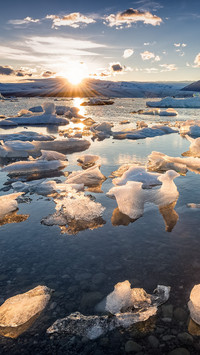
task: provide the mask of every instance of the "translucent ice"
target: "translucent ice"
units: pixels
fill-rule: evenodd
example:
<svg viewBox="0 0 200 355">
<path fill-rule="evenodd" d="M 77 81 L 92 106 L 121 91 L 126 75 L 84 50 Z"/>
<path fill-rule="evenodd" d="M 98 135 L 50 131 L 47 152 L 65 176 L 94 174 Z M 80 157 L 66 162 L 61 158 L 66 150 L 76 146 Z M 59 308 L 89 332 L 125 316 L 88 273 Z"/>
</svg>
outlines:
<svg viewBox="0 0 200 355">
<path fill-rule="evenodd" d="M 193 321 L 200 325 L 200 284 L 198 284 L 194 286 L 190 294 L 190 299 L 188 303 L 189 311 L 190 311 L 190 315 Z"/>
<path fill-rule="evenodd" d="M 20 193 L 15 193 L 7 195 L 0 196 L 0 219 L 2 219 L 7 214 L 17 210 L 18 206 L 17 200 L 16 199 L 24 193 L 22 192 L 18 192 Z"/>
<path fill-rule="evenodd" d="M 70 174 L 67 180 L 67 183 L 71 184 L 72 183 L 76 183 L 80 184 L 82 183 L 87 186 L 98 185 L 101 181 L 105 180 L 105 177 L 101 172 L 97 166 L 93 166 L 93 167 L 86 169 L 88 170 L 80 171 L 75 171 Z"/>
<path fill-rule="evenodd" d="M 54 160 L 60 160 L 64 161 L 67 160 L 66 155 L 65 155 L 61 153 L 59 153 L 55 151 L 45 150 L 41 150 L 41 156 L 37 159 L 40 160 L 45 160 L 49 161 Z"/>
<path fill-rule="evenodd" d="M 99 159 L 100 162 L 100 157 L 96 155 L 84 154 L 86 155 L 82 155 L 78 157 L 77 161 L 82 165 L 84 166 L 82 167 L 89 167 L 94 165 Z"/>
<path fill-rule="evenodd" d="M 121 177 L 113 179 L 113 184 L 119 186 L 124 185 L 129 181 L 135 181 L 142 182 L 143 184 L 143 188 L 148 187 L 159 185 L 161 185 L 161 183 L 158 179 L 158 176 L 159 178 L 160 174 L 155 174 L 147 172 L 145 167 L 142 166 L 132 165 Z"/>
<path fill-rule="evenodd" d="M 54 171 L 59 169 L 63 169 L 67 164 L 67 162 L 65 161 L 55 160 L 51 161 L 41 160 L 34 160 L 30 161 L 21 161 L 10 164 L 1 169 L 1 171 L 6 172 L 9 174 L 14 175 L 25 175 L 34 173 L 50 171 Z"/>
</svg>

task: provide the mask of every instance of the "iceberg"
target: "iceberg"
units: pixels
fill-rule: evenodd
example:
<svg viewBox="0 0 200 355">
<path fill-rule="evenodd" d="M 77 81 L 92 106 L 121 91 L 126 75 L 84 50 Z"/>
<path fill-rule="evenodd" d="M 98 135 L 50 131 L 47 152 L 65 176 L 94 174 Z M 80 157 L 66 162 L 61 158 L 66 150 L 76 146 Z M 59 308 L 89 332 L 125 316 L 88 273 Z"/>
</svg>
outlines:
<svg viewBox="0 0 200 355">
<path fill-rule="evenodd" d="M 21 131 L 23 132 L 8 134 L 0 134 L 0 140 L 3 140 L 4 142 L 12 140 L 17 141 L 15 140 L 26 141 L 51 141 L 55 139 L 56 138 L 52 135 L 47 135 L 40 133 L 29 131 Z"/>
<path fill-rule="evenodd" d="M 98 165 L 100 161 L 100 157 L 96 155 L 84 154 L 86 155 L 82 155 L 78 157 L 77 162 L 81 165 L 82 165 L 83 168 L 87 168 L 92 166 L 96 164 L 97 160 L 98 162 L 99 160 Z"/>
<path fill-rule="evenodd" d="M 168 300 L 170 291 L 170 287 L 158 285 L 156 289 L 152 295 L 148 295 L 144 290 L 135 288 L 131 289 L 129 281 L 125 281 L 117 284 L 114 290 L 106 299 L 106 310 L 111 314 L 107 315 L 99 315 L 85 316 L 78 312 L 73 313 L 63 319 L 59 319 L 53 323 L 53 325 L 47 329 L 47 334 L 58 333 L 62 333 L 86 337 L 93 340 L 106 333 L 116 328 L 120 327 L 127 328 L 136 323 L 147 320 L 150 317 L 156 314 L 158 307 Z M 99 305 L 97 307 L 98 310 Z"/>
<path fill-rule="evenodd" d="M 198 96 L 194 97 L 184 98 L 177 98 L 167 97 L 159 101 L 148 101 L 147 100 L 146 105 L 150 107 L 171 108 L 200 108 L 200 97 Z"/>
<path fill-rule="evenodd" d="M 117 186 L 110 189 L 108 193 L 110 195 L 114 195 L 117 201 L 118 207 L 120 212 L 127 215 L 132 219 L 136 219 L 142 216 L 144 211 L 144 205 L 148 202 L 153 203 L 159 206 L 163 206 L 168 205 L 173 202 L 178 198 L 178 193 L 177 188 L 173 181 L 179 174 L 172 170 L 168 170 L 165 174 L 159 176 L 158 180 L 163 183 L 159 189 L 142 189 L 142 182 L 130 181 L 126 182 L 126 184 L 121 186 Z"/>
<path fill-rule="evenodd" d="M 104 175 L 100 171 L 98 166 L 93 166 L 83 171 L 75 171 L 70 174 L 66 182 L 70 184 L 74 183 L 79 184 L 83 184 L 87 186 L 91 186 L 100 185 L 98 184 L 106 179 Z"/>
<path fill-rule="evenodd" d="M 41 150 L 41 156 L 39 156 L 37 160 L 44 160 L 49 161 L 56 160 L 67 161 L 67 159 L 66 155 L 63 154 L 55 151 L 45 150 Z"/>
<path fill-rule="evenodd" d="M 17 198 L 23 194 L 23 192 L 17 192 L 19 193 L 15 193 L 7 195 L 0 196 L 0 219 L 4 218 L 6 215 L 17 210 L 18 208 Z"/>
<path fill-rule="evenodd" d="M 140 110 L 139 109 L 138 114 L 146 115 L 150 115 L 167 116 L 174 116 L 178 115 L 178 112 L 176 111 L 172 108 L 170 108 L 166 110 L 161 110 L 158 108 L 154 108 L 156 109 L 150 109 L 146 111 L 144 110 Z"/>
<path fill-rule="evenodd" d="M 51 297 L 52 290 L 45 286 L 38 286 L 33 289 L 25 293 L 14 296 L 6 300 L 0 307 L 0 334 L 6 337 L 16 338 L 30 327 L 39 316 L 44 309 L 47 305 Z"/>
<path fill-rule="evenodd" d="M 141 182 L 143 183 L 142 187 L 144 188 L 148 188 L 152 186 L 161 185 L 161 183 L 158 179 L 158 177 L 161 175 L 147 172 L 145 167 L 143 166 L 138 166 L 135 164 L 134 164 L 125 172 L 124 172 L 122 176 L 117 178 L 113 179 L 113 184 L 119 186 L 124 185 L 129 181 L 136 181 Z"/>
<path fill-rule="evenodd" d="M 200 325 L 200 284 L 196 284 L 191 291 L 190 295 L 190 299 L 188 303 L 188 307 L 190 312 L 190 315 L 193 321 L 198 324 Z"/>
<path fill-rule="evenodd" d="M 26 175 L 36 173 L 42 173 L 51 171 L 55 171 L 66 167 L 68 163 L 66 161 L 54 160 L 50 161 L 42 160 L 32 160 L 30 161 L 21 161 L 13 163 L 10 164 L 1 169 L 2 172 L 6 172 L 10 175 Z"/>
<path fill-rule="evenodd" d="M 36 152 L 40 152 L 42 150 L 47 150 L 56 151 L 64 154 L 68 154 L 70 153 L 83 151 L 89 148 L 90 144 L 89 140 L 84 139 L 70 138 L 68 139 L 57 139 L 53 141 L 46 141 L 34 142 Z"/>
<path fill-rule="evenodd" d="M 179 157 L 171 157 L 166 155 L 162 153 L 153 151 L 148 157 L 148 159 L 147 168 L 152 171 L 156 171 L 161 172 L 169 170 L 174 170 L 179 173 L 184 175 L 187 173 L 187 169 L 197 173 L 200 173 L 200 158 L 196 157 L 195 158 L 191 157 L 185 157 L 187 158 Z"/>
<path fill-rule="evenodd" d="M 0 142 L 0 157 L 3 158 L 27 158 L 35 148 L 34 144 L 31 143 L 26 141 L 18 141 L 20 140 L 14 141 L 9 141 L 11 140 L 5 142 L 1 141 Z"/>
<path fill-rule="evenodd" d="M 185 137 L 190 141 L 191 145 L 190 143 L 189 151 L 186 152 L 181 155 L 185 156 L 189 156 L 198 157 L 200 158 L 200 137 L 195 139 L 187 135 Z"/>
<path fill-rule="evenodd" d="M 105 99 L 91 98 L 91 99 L 82 103 L 81 106 L 99 106 L 110 105 L 114 104 L 114 101 L 108 100 L 110 99 Z"/>
<path fill-rule="evenodd" d="M 43 105 L 44 113 L 40 115 L 25 116 L 17 117 L 12 117 L 2 120 L 0 120 L 0 126 L 5 125 L 7 121 L 7 125 L 33 125 L 31 126 L 38 125 L 65 125 L 69 124 L 69 121 L 65 118 L 57 117 L 56 113 L 55 112 L 55 107 L 54 103 L 44 103 Z"/>
<path fill-rule="evenodd" d="M 101 227 L 106 223 L 102 218 L 102 215 L 105 209 L 101 204 L 93 201 L 87 196 L 80 192 L 78 193 L 75 191 L 71 190 L 71 192 L 66 196 L 54 199 L 54 201 L 56 204 L 56 211 L 54 214 L 42 219 L 41 223 L 42 223 L 48 226 L 59 225 L 62 233 L 72 234 L 76 234 L 81 231 L 87 229 L 93 229 Z"/>
<path fill-rule="evenodd" d="M 144 139 L 150 137 L 161 136 L 167 134 L 175 133 L 178 132 L 178 131 L 166 126 L 160 125 L 155 125 L 150 128 L 151 127 L 147 127 L 140 129 L 119 131 L 117 132 L 112 132 L 113 138 L 118 139 L 134 139 L 132 140 L 139 139 Z"/>
</svg>

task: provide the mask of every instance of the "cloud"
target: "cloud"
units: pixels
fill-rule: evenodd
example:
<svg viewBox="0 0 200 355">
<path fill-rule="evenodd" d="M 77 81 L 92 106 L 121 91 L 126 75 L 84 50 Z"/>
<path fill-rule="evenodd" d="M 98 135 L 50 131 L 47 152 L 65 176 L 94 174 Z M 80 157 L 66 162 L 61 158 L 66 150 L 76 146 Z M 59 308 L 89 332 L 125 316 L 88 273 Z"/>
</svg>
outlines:
<svg viewBox="0 0 200 355">
<path fill-rule="evenodd" d="M 200 53 L 198 53 L 195 58 L 194 61 L 195 67 L 200 67 Z"/>
<path fill-rule="evenodd" d="M 161 71 L 162 72 L 174 71 L 177 70 L 177 66 L 176 68 L 175 64 L 160 64 L 160 67 L 163 68 Z"/>
<path fill-rule="evenodd" d="M 29 70 L 28 72 L 22 69 L 16 70 L 15 70 L 10 66 L 0 66 L 0 75 L 4 75 L 8 76 L 12 75 L 20 77 L 28 76 L 32 76 L 32 74 Z"/>
<path fill-rule="evenodd" d="M 123 66 L 119 63 L 114 63 L 110 65 L 111 71 L 114 72 L 119 72 L 123 71 Z"/>
<path fill-rule="evenodd" d="M 185 43 L 174 43 L 174 46 L 177 47 L 185 47 L 188 45 Z"/>
<path fill-rule="evenodd" d="M 103 23 L 111 27 L 115 26 L 119 28 L 127 27 L 131 27 L 132 23 L 141 22 L 145 24 L 150 24 L 154 26 L 159 25 L 162 21 L 163 20 L 159 17 L 150 13 L 151 12 L 147 11 L 136 10 L 132 8 L 130 8 L 122 12 L 120 12 L 116 14 L 110 14 L 109 16 L 105 17 L 105 22 Z"/>
<path fill-rule="evenodd" d="M 155 58 L 155 54 L 151 52 L 147 51 L 143 51 L 145 52 L 140 53 L 142 60 L 149 60 Z"/>
<path fill-rule="evenodd" d="M 56 28 L 60 26 L 69 26 L 74 28 L 78 28 L 84 25 L 87 25 L 91 23 L 95 23 L 96 22 L 94 19 L 81 14 L 82 13 L 76 12 L 75 13 L 71 13 L 67 15 L 62 16 L 62 17 L 55 15 L 48 15 L 47 14 L 46 19 L 50 19 L 53 20 L 52 28 Z"/>
<path fill-rule="evenodd" d="M 42 77 L 47 78 L 54 76 L 56 73 L 49 70 L 46 71 L 41 74 Z"/>
<path fill-rule="evenodd" d="M 162 60 L 161 59 L 159 55 L 156 55 L 154 59 L 154 61 L 158 62 L 158 61 Z"/>
<path fill-rule="evenodd" d="M 131 49 L 125 49 L 123 54 L 123 58 L 129 58 L 131 56 L 133 56 L 131 55 L 135 52 Z"/>
<path fill-rule="evenodd" d="M 8 23 L 14 25 L 20 25 L 32 23 L 37 23 L 41 20 L 37 19 L 34 19 L 30 17 L 27 17 L 23 19 L 9 20 Z"/>
</svg>

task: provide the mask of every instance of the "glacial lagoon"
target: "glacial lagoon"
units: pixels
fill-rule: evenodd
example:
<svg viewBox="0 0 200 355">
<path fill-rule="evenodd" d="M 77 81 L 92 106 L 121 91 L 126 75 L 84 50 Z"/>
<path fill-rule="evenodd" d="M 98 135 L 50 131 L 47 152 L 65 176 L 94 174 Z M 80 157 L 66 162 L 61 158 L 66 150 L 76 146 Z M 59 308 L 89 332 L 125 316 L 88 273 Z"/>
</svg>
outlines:
<svg viewBox="0 0 200 355">
<path fill-rule="evenodd" d="M 100 171 L 106 178 L 101 185 L 85 187 L 85 194 L 104 207 L 101 220 L 85 229 L 75 224 L 66 230 L 57 225 L 49 226 L 41 223 L 42 219 L 55 213 L 54 197 L 27 193 L 18 203 L 18 209 L 0 228 L 0 304 L 10 297 L 30 290 L 39 285 L 44 285 L 54 290 L 50 302 L 32 326 L 16 339 L 0 337 L 0 353 L 5 354 L 13 353 L 18 354 L 54 353 L 63 354 L 123 354 L 131 345 L 135 352 L 143 354 L 167 354 L 175 348 L 183 348 L 191 354 L 197 354 L 200 350 L 199 336 L 200 330 L 190 319 L 187 304 L 192 287 L 200 282 L 200 262 L 199 258 L 200 242 L 200 209 L 187 207 L 190 203 L 200 204 L 199 181 L 200 175 L 189 170 L 185 175 L 178 176 L 174 181 L 179 193 L 177 201 L 174 207 L 176 217 L 158 208 L 155 204 L 146 203 L 143 215 L 135 221 L 119 212 L 116 200 L 110 198 L 105 194 L 113 187 L 111 174 L 123 164 L 139 163 L 145 166 L 152 151 L 157 151 L 173 157 L 181 157 L 182 153 L 188 151 L 190 142 L 178 133 L 137 140 L 107 138 L 101 141 L 91 140 L 91 136 L 83 136 L 92 143 L 89 148 L 83 152 L 67 154 L 68 164 L 64 169 L 46 178 L 62 184 L 70 172 L 82 170 L 77 161 L 80 155 L 91 154 L 100 156 L 101 162 Z M 159 308 L 157 314 L 147 320 L 125 329 L 118 328 L 94 340 L 89 340 L 80 336 L 53 333 L 48 335 L 46 331 L 58 318 L 63 318 L 77 311 L 87 316 L 97 314 L 96 305 L 109 294 L 117 283 L 129 280 L 132 287 L 143 288 L 150 294 L 159 285 L 171 286 L 169 301 Z M 99 123 L 106 121 L 114 123 L 113 132 L 128 128 L 135 128 L 137 120 L 144 120 L 148 125 L 157 124 L 167 121 L 172 125 L 177 120 L 199 119 L 200 109 L 180 108 L 176 117 L 145 116 L 130 113 L 145 108 L 147 99 L 114 99 L 114 104 L 110 106 L 80 106 L 82 99 L 77 98 L 57 101 L 53 99 L 26 98 L 0 102 L 0 113 L 7 117 L 16 115 L 20 110 L 40 105 L 45 101 L 53 102 L 57 105 L 75 106 L 80 108 L 79 113 Z M 45 127 L 21 127 L 5 129 L 0 128 L 0 134 L 8 134 L 28 130 L 40 133 L 49 134 L 59 137 L 59 132 L 70 126 L 51 126 Z M 0 172 L 0 196 L 13 193 L 9 179 L 5 172 Z M 70 124 L 71 128 L 78 127 L 82 133 L 82 124 Z M 129 120 L 131 124 L 123 125 L 119 124 L 124 120 Z"/>
</svg>

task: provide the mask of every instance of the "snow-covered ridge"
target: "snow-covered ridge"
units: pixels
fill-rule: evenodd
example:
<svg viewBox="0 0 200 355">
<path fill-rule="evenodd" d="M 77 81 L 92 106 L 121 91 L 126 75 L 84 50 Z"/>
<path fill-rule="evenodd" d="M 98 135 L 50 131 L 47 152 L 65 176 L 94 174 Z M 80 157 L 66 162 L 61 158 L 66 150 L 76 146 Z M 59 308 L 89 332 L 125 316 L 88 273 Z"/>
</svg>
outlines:
<svg viewBox="0 0 200 355">
<path fill-rule="evenodd" d="M 185 82 L 118 82 L 103 80 L 85 79 L 80 88 L 74 87 L 63 78 L 56 78 L 54 79 L 46 79 L 30 80 L 26 82 L 14 83 L 0 83 L 0 93 L 6 96 L 19 96 L 26 97 L 43 96 L 74 97 L 79 96 L 84 97 L 100 96 L 119 97 L 159 97 L 173 96 L 180 97 L 188 97 L 192 96 L 192 92 L 186 91 L 182 89 L 189 83 Z"/>
</svg>

